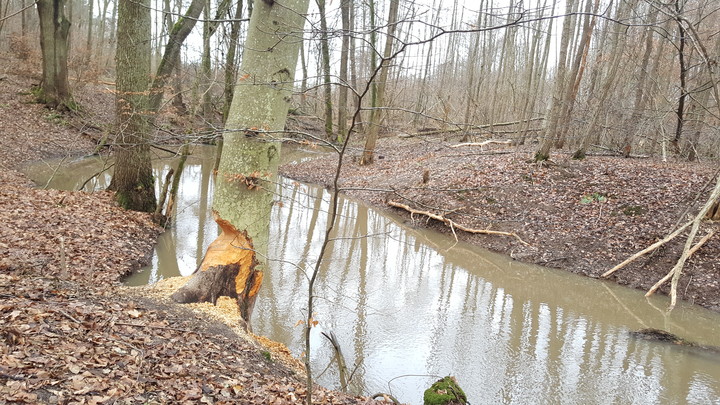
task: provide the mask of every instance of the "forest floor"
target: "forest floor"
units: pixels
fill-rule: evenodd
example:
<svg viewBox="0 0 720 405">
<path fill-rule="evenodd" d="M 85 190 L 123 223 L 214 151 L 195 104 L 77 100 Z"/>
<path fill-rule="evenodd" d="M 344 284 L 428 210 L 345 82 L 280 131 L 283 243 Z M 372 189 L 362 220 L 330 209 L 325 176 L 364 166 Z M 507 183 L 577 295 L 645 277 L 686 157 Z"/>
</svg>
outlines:
<svg viewBox="0 0 720 405">
<path fill-rule="evenodd" d="M 349 194 L 383 208 L 395 210 L 404 215 L 408 224 L 436 229 L 478 246 L 509 255 L 516 260 L 557 268 L 595 278 L 639 251 L 660 240 L 696 215 L 709 196 L 718 174 L 718 162 L 692 163 L 673 161 L 664 162 L 653 158 L 627 158 L 608 156 L 589 156 L 583 160 L 573 160 L 568 153 L 555 152 L 549 164 L 540 165 L 532 162 L 536 144 L 518 148 L 501 145 L 457 147 L 458 138 L 385 136 L 379 140 L 374 163 L 364 166 L 358 164 L 361 148 L 359 144 L 349 150 L 344 162 L 339 185 Z M 720 234 L 716 233 L 686 262 L 678 291 L 678 298 L 720 312 Z M 647 290 L 670 271 L 680 256 L 687 231 L 671 242 L 614 273 L 609 279 L 623 285 Z M 338 154 L 332 153 L 318 159 L 285 165 L 281 169 L 282 174 L 294 179 L 330 187 L 336 170 Z M 389 206 L 389 201 L 404 204 L 413 209 L 444 216 L 455 224 L 452 228 L 445 223 Z M 519 237 L 470 233 L 459 230 L 457 225 L 470 228 L 514 233 Z M 697 239 L 713 230 L 720 231 L 720 223 L 705 221 Z M 669 281 L 658 291 L 668 295 Z"/>
<path fill-rule="evenodd" d="M 93 153 L 100 131 L 87 125 L 88 118 L 97 123 L 110 122 L 113 109 L 113 95 L 100 84 L 76 90 L 76 98 L 86 109 L 83 118 L 73 115 L 62 115 L 34 103 L 30 88 L 39 82 L 39 76 L 19 61 L 1 58 L 0 83 L 0 404 L 14 403 L 73 404 L 150 404 L 167 403 L 190 404 L 278 404 L 303 403 L 306 394 L 303 376 L 297 361 L 291 358 L 286 349 L 263 338 L 254 338 L 206 313 L 210 304 L 186 306 L 174 304 L 166 297 L 173 290 L 128 288 L 119 284 L 122 277 L 148 261 L 160 229 L 153 224 L 149 215 L 126 211 L 115 205 L 111 192 L 88 193 L 38 189 L 20 171 L 25 164 L 58 157 L 71 158 Z M 368 404 L 376 402 L 315 387 L 315 404 Z"/>
<path fill-rule="evenodd" d="M 91 154 L 103 133 L 99 124 L 112 122 L 113 96 L 107 85 L 88 83 L 76 89 L 76 98 L 86 109 L 81 117 L 58 114 L 34 103 L 29 90 L 40 78 L 20 62 L 9 61 L 0 73 L 0 403 L 302 403 L 305 392 L 297 362 L 287 356 L 284 349 L 263 339 L 253 339 L 206 314 L 207 306 L 178 306 L 167 300 L 167 287 L 154 290 L 121 287 L 120 278 L 147 262 L 159 231 L 147 215 L 125 211 L 116 206 L 109 192 L 87 193 L 37 189 L 20 171 L 25 164 L 60 157 L 73 157 Z M 697 212 L 711 188 L 718 165 L 594 156 L 578 162 L 558 152 L 549 166 L 530 163 L 531 149 L 456 147 L 457 139 L 433 137 L 400 138 L 388 136 L 380 140 L 374 165 L 358 166 L 359 148 L 351 149 L 342 173 L 341 186 L 350 194 L 386 209 L 388 201 L 397 201 L 417 209 L 445 215 L 461 226 L 516 233 L 527 245 L 514 237 L 476 234 L 453 230 L 459 239 L 530 262 L 595 277 L 664 236 Z M 720 305 L 720 238 L 716 234 L 687 262 L 679 291 L 681 298 L 717 311 Z M 645 290 L 668 272 L 678 257 L 684 240 L 680 238 L 615 273 L 610 280 Z M 299 180 L 330 186 L 337 161 L 330 153 L 322 158 L 283 166 L 282 173 Z M 373 403 L 365 398 L 353 398 L 317 387 L 314 394 L 317 403 Z M 408 224 L 454 233 L 446 224 L 405 213 Z M 701 233 L 720 228 L 718 223 L 705 223 Z"/>
</svg>

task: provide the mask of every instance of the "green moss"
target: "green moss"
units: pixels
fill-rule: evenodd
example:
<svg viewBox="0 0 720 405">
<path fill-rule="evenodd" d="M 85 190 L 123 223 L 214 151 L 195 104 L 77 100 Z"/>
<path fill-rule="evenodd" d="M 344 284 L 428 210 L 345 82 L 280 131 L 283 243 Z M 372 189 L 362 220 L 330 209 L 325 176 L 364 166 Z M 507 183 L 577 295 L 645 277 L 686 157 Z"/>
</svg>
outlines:
<svg viewBox="0 0 720 405">
<path fill-rule="evenodd" d="M 154 190 L 151 185 L 144 185 L 146 186 L 140 185 L 136 186 L 133 190 L 119 190 L 116 192 L 115 199 L 121 207 L 125 209 L 144 212 L 155 212 L 156 200 L 154 194 Z"/>
<path fill-rule="evenodd" d="M 266 361 L 271 362 L 273 361 L 271 353 L 268 351 L 262 351 L 261 354 L 265 359 Z"/>
<path fill-rule="evenodd" d="M 437 381 L 428 389 L 424 393 L 424 405 L 442 405 L 463 404 L 467 404 L 467 398 L 465 394 L 458 384 L 454 377 L 448 376 Z"/>
</svg>

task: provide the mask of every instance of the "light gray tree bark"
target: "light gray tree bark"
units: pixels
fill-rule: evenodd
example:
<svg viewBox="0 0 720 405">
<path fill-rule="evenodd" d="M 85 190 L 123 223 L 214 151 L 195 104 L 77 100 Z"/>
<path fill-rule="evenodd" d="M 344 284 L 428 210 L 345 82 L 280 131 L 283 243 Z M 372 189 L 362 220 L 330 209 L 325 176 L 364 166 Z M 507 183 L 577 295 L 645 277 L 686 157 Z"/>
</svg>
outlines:
<svg viewBox="0 0 720 405">
<path fill-rule="evenodd" d="M 256 295 L 261 285 L 265 254 L 269 236 L 269 220 L 274 188 L 273 176 L 276 172 L 280 153 L 280 142 L 273 142 L 273 135 L 283 131 L 290 103 L 298 54 L 309 0 L 268 0 L 255 3 L 248 28 L 248 33 L 234 96 L 225 126 L 224 144 L 217 175 L 213 210 L 223 233 L 208 249 L 199 272 L 183 287 L 172 296 L 178 302 L 214 301 L 222 294 L 237 298 L 243 320 L 248 328 Z"/>
<path fill-rule="evenodd" d="M 349 84 L 348 79 L 348 63 L 349 59 L 351 35 L 350 30 L 350 11 L 353 6 L 352 0 L 342 0 L 341 4 L 342 36 L 339 77 L 340 85 L 338 93 L 338 133 L 337 140 L 340 144 L 344 141 L 347 130 L 347 111 L 348 89 Z"/>
</svg>

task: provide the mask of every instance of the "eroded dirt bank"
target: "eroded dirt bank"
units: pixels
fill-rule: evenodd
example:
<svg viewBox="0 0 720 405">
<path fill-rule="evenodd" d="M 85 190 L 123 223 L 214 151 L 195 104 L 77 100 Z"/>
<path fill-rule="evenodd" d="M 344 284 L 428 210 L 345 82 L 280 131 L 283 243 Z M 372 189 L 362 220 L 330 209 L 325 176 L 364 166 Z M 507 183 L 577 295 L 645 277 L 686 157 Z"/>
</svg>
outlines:
<svg viewBox="0 0 720 405">
<path fill-rule="evenodd" d="M 456 223 L 467 227 L 516 233 L 527 245 L 512 237 L 455 232 L 460 239 L 497 252 L 505 253 L 518 260 L 562 269 L 595 278 L 640 250 L 661 239 L 697 212 L 709 194 L 717 174 L 717 163 L 662 162 L 656 159 L 630 159 L 606 156 L 592 156 L 580 161 L 571 159 L 565 154 L 555 154 L 551 165 L 530 164 L 532 151 L 507 148 L 452 147 L 457 141 L 434 138 L 409 138 L 387 137 L 380 140 L 374 163 L 368 166 L 358 165 L 359 148 L 351 149 L 346 157 L 340 182 L 348 193 L 383 208 L 400 210 L 413 226 L 427 226 L 449 234 L 454 231 L 444 224 L 388 206 L 387 201 L 400 202 L 418 210 L 444 215 Z M 686 264 L 679 290 L 680 298 L 714 310 L 720 309 L 720 237 L 716 233 Z M 681 237 L 617 272 L 610 279 L 621 284 L 647 290 L 670 270 L 679 256 L 685 239 Z M 330 186 L 337 163 L 336 154 L 328 154 L 318 159 L 282 166 L 282 174 L 295 179 Z M 705 223 L 699 237 L 720 226 L 716 223 Z M 669 284 L 660 290 L 667 294 Z"/>
<path fill-rule="evenodd" d="M 6 74 L 0 80 L 0 403 L 58 404 L 75 403 L 273 404 L 303 403 L 306 393 L 301 375 L 270 341 L 264 346 L 207 315 L 170 302 L 161 294 L 119 286 L 120 277 L 148 261 L 159 230 L 148 215 L 125 211 L 115 204 L 109 192 L 87 193 L 36 189 L 18 169 L 28 162 L 57 157 L 72 158 L 93 152 L 94 142 L 65 117 L 33 103 L 28 91 L 35 78 Z M 314 397 L 316 403 L 329 404 L 376 403 L 365 398 L 353 397 L 316 387 Z M 108 95 L 98 91 L 83 101 L 101 110 L 104 104 L 109 109 Z"/>
</svg>

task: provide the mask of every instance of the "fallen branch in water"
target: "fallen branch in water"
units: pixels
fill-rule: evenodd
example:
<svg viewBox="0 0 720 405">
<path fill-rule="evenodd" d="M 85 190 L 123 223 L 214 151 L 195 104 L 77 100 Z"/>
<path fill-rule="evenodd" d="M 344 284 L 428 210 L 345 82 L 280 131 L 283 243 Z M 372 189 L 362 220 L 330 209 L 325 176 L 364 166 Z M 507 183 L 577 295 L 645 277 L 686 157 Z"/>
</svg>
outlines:
<svg viewBox="0 0 720 405">
<path fill-rule="evenodd" d="M 649 289 L 645 295 L 646 298 L 652 295 L 656 292 L 658 288 L 672 277 L 674 273 L 674 268 L 665 276 Z M 694 246 L 688 251 L 687 258 L 691 257 L 694 253 L 708 241 L 715 233 L 715 231 L 711 231 L 705 236 Z"/>
<path fill-rule="evenodd" d="M 694 222 L 690 221 L 683 225 L 667 236 L 663 239 L 634 254 L 634 255 L 602 274 L 601 277 L 605 278 L 647 253 L 651 252 L 659 247 L 672 240 L 676 237 L 689 226 Z"/>
<path fill-rule="evenodd" d="M 446 217 L 427 211 L 416 210 L 407 205 L 390 200 L 386 203 L 393 207 L 404 209 L 412 214 L 420 214 L 444 223 L 449 226 L 454 234 L 454 229 L 458 229 L 467 232 L 472 233 L 494 235 L 511 236 L 515 238 L 524 245 L 529 246 L 529 244 L 521 239 L 517 234 L 510 232 L 496 231 L 484 229 L 479 229 L 469 228 L 457 223 Z"/>
</svg>

